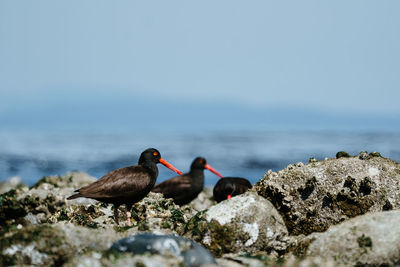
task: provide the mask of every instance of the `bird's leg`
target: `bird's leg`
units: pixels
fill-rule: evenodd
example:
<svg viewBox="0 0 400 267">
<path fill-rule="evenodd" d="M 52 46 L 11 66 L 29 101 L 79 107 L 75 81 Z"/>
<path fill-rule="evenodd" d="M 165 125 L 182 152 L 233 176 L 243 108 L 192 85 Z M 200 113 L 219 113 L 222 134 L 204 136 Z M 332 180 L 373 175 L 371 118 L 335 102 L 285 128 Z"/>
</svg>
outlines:
<svg viewBox="0 0 400 267">
<path fill-rule="evenodd" d="M 127 213 L 126 211 L 127 217 L 127 222 L 128 226 L 131 226 L 131 213 L 132 205 L 128 205 L 126 206 L 127 208 Z"/>
<path fill-rule="evenodd" d="M 118 209 L 119 205 L 114 205 L 114 219 L 117 225 L 119 225 L 118 216 Z"/>
</svg>

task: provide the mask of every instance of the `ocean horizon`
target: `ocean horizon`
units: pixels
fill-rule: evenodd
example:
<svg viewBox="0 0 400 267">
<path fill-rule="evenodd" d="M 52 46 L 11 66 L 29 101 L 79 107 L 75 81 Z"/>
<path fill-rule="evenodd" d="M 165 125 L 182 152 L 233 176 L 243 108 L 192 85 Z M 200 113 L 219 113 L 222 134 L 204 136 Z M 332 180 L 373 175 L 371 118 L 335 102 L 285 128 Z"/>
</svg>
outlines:
<svg viewBox="0 0 400 267">
<path fill-rule="evenodd" d="M 82 171 L 99 178 L 114 169 L 137 164 L 138 158 L 141 152 L 150 147 L 157 148 L 163 157 L 183 172 L 187 172 L 193 159 L 198 156 L 205 157 L 210 165 L 226 176 L 233 176 L 244 177 L 255 183 L 270 169 L 276 171 L 283 169 L 289 164 L 300 162 L 307 163 L 311 157 L 321 160 L 328 158 L 334 158 L 338 151 L 345 151 L 352 155 L 356 155 L 363 151 L 379 151 L 383 157 L 390 158 L 395 161 L 400 161 L 400 133 L 395 131 L 390 132 L 366 130 L 343 131 L 321 130 L 270 130 L 228 131 L 224 130 L 144 132 L 131 130 L 112 133 L 89 131 L 14 131 L 0 131 L 0 182 L 18 175 L 25 184 L 32 185 L 43 176 L 60 175 L 73 171 Z M 173 172 L 159 164 L 158 183 L 175 176 Z M 213 186 L 217 181 L 219 177 L 205 170 L 205 186 Z"/>
</svg>

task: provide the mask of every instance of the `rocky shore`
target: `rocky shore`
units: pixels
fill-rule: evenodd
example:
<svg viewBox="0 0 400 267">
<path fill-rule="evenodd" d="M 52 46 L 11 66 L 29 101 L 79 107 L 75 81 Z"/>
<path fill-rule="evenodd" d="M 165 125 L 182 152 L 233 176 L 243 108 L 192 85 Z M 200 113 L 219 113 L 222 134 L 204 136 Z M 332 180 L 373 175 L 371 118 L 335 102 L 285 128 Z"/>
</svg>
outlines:
<svg viewBox="0 0 400 267">
<path fill-rule="evenodd" d="M 212 188 L 206 188 L 190 205 L 176 206 L 171 199 L 165 199 L 161 194 L 151 193 L 141 201 L 135 204 L 132 210 L 132 226 L 128 226 L 121 213 L 120 225 L 114 224 L 112 207 L 93 200 L 81 198 L 70 201 L 65 200 L 77 188 L 92 182 L 96 179 L 84 173 L 72 173 L 55 177 L 44 177 L 30 188 L 22 184 L 15 178 L 0 185 L 0 266 L 18 265 L 91 266 L 219 266 L 400 266 L 400 164 L 374 153 L 362 152 L 354 158 L 343 152 L 335 158 L 318 161 L 312 158 L 307 164 L 299 163 L 293 164 L 278 172 L 268 171 L 248 192 L 217 204 L 212 198 Z"/>
</svg>

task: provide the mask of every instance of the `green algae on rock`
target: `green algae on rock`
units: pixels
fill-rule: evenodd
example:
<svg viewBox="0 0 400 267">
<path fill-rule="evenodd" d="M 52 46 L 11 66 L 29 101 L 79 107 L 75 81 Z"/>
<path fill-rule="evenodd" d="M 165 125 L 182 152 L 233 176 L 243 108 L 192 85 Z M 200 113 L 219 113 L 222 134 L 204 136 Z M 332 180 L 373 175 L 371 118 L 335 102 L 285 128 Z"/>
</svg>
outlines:
<svg viewBox="0 0 400 267">
<path fill-rule="evenodd" d="M 347 152 L 343 151 L 340 151 L 336 153 L 336 158 L 338 159 L 344 157 L 350 157 L 350 156 Z"/>
<path fill-rule="evenodd" d="M 14 189 L 0 196 L 0 214 L 3 220 L 0 220 L 1 250 L 6 253 L 1 254 L 1 265 L 18 264 L 50 265 L 61 264 L 74 254 L 63 255 L 61 250 L 55 252 L 55 242 L 60 240 L 66 244 L 65 248 L 73 253 L 82 253 L 93 250 L 97 252 L 106 250 L 116 240 L 141 231 L 158 231 L 168 233 L 174 232 L 184 226 L 193 212 L 190 207 L 182 208 L 174 204 L 171 199 L 164 199 L 161 194 L 151 194 L 136 205 L 133 212 L 136 223 L 131 227 L 116 227 L 112 217 L 112 207 L 92 200 L 66 201 L 66 197 L 70 195 L 75 187 L 89 182 L 95 178 L 81 173 L 72 173 L 65 176 L 49 177 L 44 178 L 31 188 L 25 187 Z M 48 248 L 43 247 L 42 243 L 38 244 L 33 236 L 40 236 L 41 242 L 49 244 Z"/>
<path fill-rule="evenodd" d="M 276 173 L 269 171 L 252 192 L 213 205 L 206 190 L 192 204 L 179 207 L 170 199 L 166 199 L 160 194 L 151 193 L 132 209 L 133 226 L 115 226 L 112 207 L 92 200 L 82 199 L 64 201 L 75 189 L 91 182 L 94 178 L 81 173 L 73 173 L 57 177 L 47 177 L 30 189 L 23 186 L 0 196 L 0 213 L 5 219 L 0 221 L 0 244 L 1 248 L 0 265 L 54 265 L 75 266 L 85 264 L 92 266 L 134 265 L 139 266 L 182 266 L 183 258 L 154 255 L 131 255 L 123 253 L 110 253 L 108 249 L 112 243 L 122 238 L 145 231 L 166 234 L 181 234 L 205 245 L 215 255 L 222 257 L 216 260 L 219 266 L 316 266 L 335 266 L 342 262 L 343 252 L 332 254 L 317 251 L 319 235 L 288 237 L 287 225 L 292 233 L 306 233 L 325 230 L 328 226 L 358 215 L 377 210 L 394 210 L 399 208 L 400 166 L 390 160 L 363 152 L 362 157 L 351 157 L 312 162 L 306 165 L 296 164 Z M 349 245 L 342 236 L 342 246 L 350 246 L 363 255 L 379 252 L 377 248 L 382 247 L 385 255 L 394 255 L 395 250 L 382 245 L 385 239 L 390 245 L 397 237 L 395 220 L 389 220 L 385 229 L 392 227 L 392 235 L 382 235 L 381 239 L 367 231 L 360 231 L 354 227 Z M 382 264 L 391 262 L 384 257 L 380 257 Z M 269 201 L 264 198 L 269 199 L 279 210 L 279 214 Z M 353 264 L 368 262 L 361 259 Z M 255 190 L 262 196 L 256 196 Z M 294 257 L 292 253 L 303 257 Z M 356 227 L 356 220 L 351 224 Z"/>
<path fill-rule="evenodd" d="M 253 188 L 257 193 L 271 201 L 281 214 L 289 231 L 292 235 L 307 234 L 314 232 L 323 232 L 331 225 L 336 224 L 344 220 L 369 212 L 400 208 L 400 194 L 399 190 L 400 176 L 398 172 L 400 165 L 392 160 L 363 152 L 358 157 L 341 157 L 337 159 L 327 159 L 322 161 L 309 163 L 305 165 L 301 163 L 290 165 L 283 170 L 276 172 L 268 171 L 264 176 Z"/>
<path fill-rule="evenodd" d="M 310 257 L 323 257 L 333 259 L 338 266 L 396 266 L 400 261 L 400 244 L 399 240 L 400 234 L 400 227 L 397 225 L 400 220 L 400 210 L 395 211 L 391 211 L 370 213 L 350 219 L 337 225 L 331 226 L 326 232 L 320 233 L 314 233 L 301 240 L 299 244 L 301 246 L 306 243 L 306 249 L 302 250 L 302 256 Z"/>
<path fill-rule="evenodd" d="M 9 180 L 0 182 L 0 194 L 6 193 L 7 192 L 13 189 L 17 189 L 22 187 L 26 187 L 26 185 L 25 184 L 21 182 L 21 178 L 16 176 L 12 177 Z"/>
<path fill-rule="evenodd" d="M 24 217 L 27 213 L 22 203 L 16 199 L 16 193 L 17 193 L 15 189 L 14 189 L 0 195 L 0 219 L 1 217 L 0 224 L 1 230 L 0 232 L 4 232 L 5 228 L 13 224 L 14 221 L 19 218 Z"/>
<path fill-rule="evenodd" d="M 198 214 L 192 218 L 186 226 L 184 232 L 186 236 L 200 242 L 209 249 L 215 255 L 219 256 L 225 253 L 232 253 L 243 252 L 252 253 L 261 250 L 270 252 L 275 251 L 281 253 L 285 251 L 289 245 L 290 241 L 287 235 L 287 230 L 281 217 L 269 201 L 253 193 L 244 193 L 246 194 L 236 196 L 228 200 L 223 201 L 204 212 Z"/>
<path fill-rule="evenodd" d="M 65 174 L 67 175 L 59 176 L 60 175 L 54 176 L 45 176 L 38 180 L 31 188 L 42 188 L 42 184 L 43 186 L 45 184 L 50 185 L 54 188 L 75 188 L 83 186 L 88 184 L 96 180 L 94 177 L 92 177 L 85 173 L 79 172 L 73 172 L 69 173 Z"/>
<path fill-rule="evenodd" d="M 4 236 L 0 237 L 0 246 L 2 249 L 2 261 L 9 264 L 16 265 L 30 264 L 35 265 L 59 265 L 66 261 L 68 257 L 72 256 L 70 247 L 64 242 L 65 236 L 63 232 L 55 230 L 50 225 L 45 224 L 41 225 L 35 225 L 13 230 Z"/>
</svg>

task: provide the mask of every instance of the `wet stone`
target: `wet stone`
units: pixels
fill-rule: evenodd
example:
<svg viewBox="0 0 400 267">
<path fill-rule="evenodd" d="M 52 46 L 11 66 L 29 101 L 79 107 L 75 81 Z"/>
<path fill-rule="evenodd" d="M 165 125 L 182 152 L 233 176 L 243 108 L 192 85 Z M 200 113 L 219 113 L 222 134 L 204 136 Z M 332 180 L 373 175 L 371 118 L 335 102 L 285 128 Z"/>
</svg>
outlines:
<svg viewBox="0 0 400 267">
<path fill-rule="evenodd" d="M 343 151 L 340 151 L 336 153 L 336 158 L 338 159 L 344 157 L 350 157 L 350 156 L 347 152 Z"/>
<path fill-rule="evenodd" d="M 138 234 L 118 241 L 113 244 L 110 249 L 121 253 L 128 252 L 135 254 L 145 254 L 143 253 L 159 254 L 167 256 L 172 255 L 183 258 L 183 262 L 185 266 L 198 266 L 204 264 L 217 264 L 211 253 L 195 242 L 189 239 L 180 236 L 170 235 L 162 235 L 146 233 L 144 234 Z"/>
</svg>

